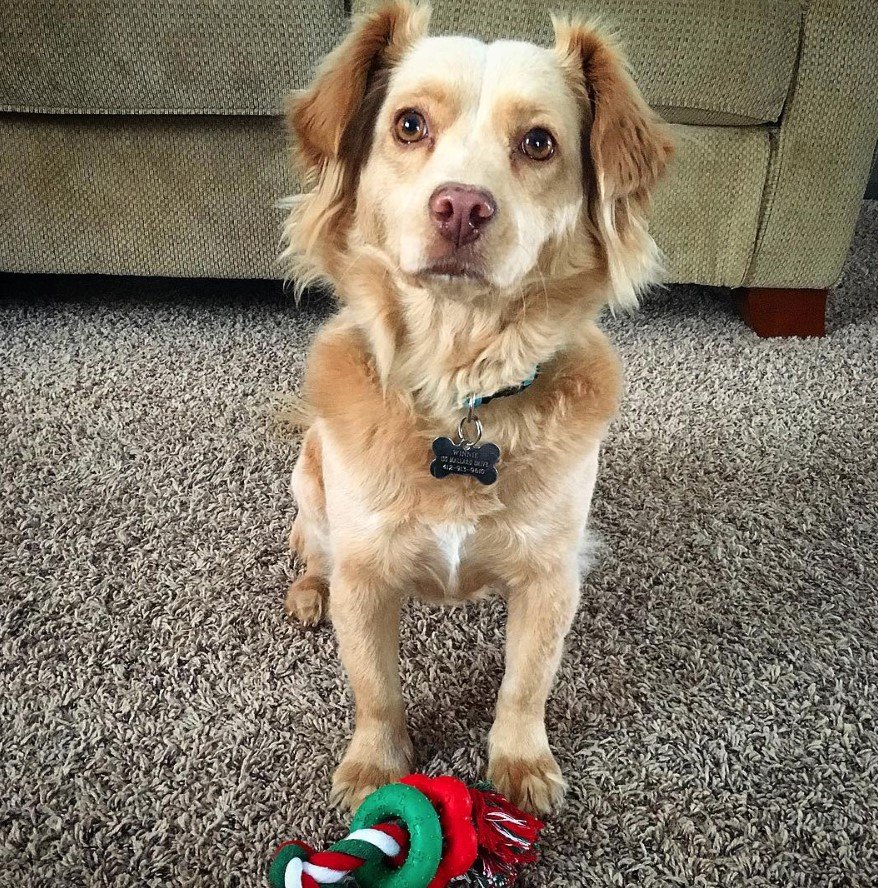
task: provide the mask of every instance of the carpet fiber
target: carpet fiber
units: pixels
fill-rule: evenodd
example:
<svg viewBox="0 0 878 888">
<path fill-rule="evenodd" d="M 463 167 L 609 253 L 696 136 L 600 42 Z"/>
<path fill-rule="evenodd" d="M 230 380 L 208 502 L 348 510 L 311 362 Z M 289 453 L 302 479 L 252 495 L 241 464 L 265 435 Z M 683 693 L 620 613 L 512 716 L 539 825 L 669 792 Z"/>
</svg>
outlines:
<svg viewBox="0 0 878 888">
<path fill-rule="evenodd" d="M 299 835 L 320 844 L 341 836 L 346 820 L 326 807 L 331 773 L 350 733 L 350 704 L 329 627 L 310 632 L 284 621 L 282 601 L 293 567 L 284 545 L 293 510 L 288 482 L 297 444 L 276 434 L 271 409 L 298 383 L 309 338 L 331 309 L 317 300 L 298 310 L 270 284 L 6 277 L 0 319 L 0 583 L 2 587 L 0 683 L 0 885 L 5 886 L 263 886 L 266 861 L 278 839 Z M 628 394 L 605 447 L 592 524 L 604 540 L 603 553 L 588 581 L 548 713 L 550 736 L 570 785 L 567 806 L 547 827 L 543 862 L 523 880 L 526 886 L 869 886 L 878 884 L 878 526 L 878 384 L 878 203 L 864 205 L 844 282 L 832 298 L 827 339 L 760 342 L 737 320 L 730 294 L 691 287 L 656 293 L 635 317 L 606 320 L 627 364 Z M 403 620 L 403 671 L 413 736 L 422 768 L 473 779 L 482 774 L 492 703 L 502 672 L 503 606 L 495 600 L 450 612 L 413 604 Z"/>
</svg>

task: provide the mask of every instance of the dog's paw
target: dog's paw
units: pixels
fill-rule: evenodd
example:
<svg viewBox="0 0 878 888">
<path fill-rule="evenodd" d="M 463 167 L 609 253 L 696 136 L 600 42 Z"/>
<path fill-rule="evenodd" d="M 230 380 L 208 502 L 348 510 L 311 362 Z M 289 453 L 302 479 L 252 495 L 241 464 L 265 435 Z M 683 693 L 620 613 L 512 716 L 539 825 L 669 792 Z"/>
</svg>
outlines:
<svg viewBox="0 0 878 888">
<path fill-rule="evenodd" d="M 547 752 L 535 758 L 513 758 L 502 756 L 492 757 L 489 766 L 487 776 L 496 789 L 516 805 L 529 813 L 540 815 L 545 815 L 558 808 L 563 800 L 566 786 L 559 767 L 551 753 Z"/>
<path fill-rule="evenodd" d="M 330 800 L 332 804 L 344 809 L 355 812 L 364 799 L 377 789 L 387 784 L 397 782 L 409 773 L 409 768 L 385 769 L 370 763 L 352 760 L 343 762 L 336 771 L 333 778 Z"/>
<path fill-rule="evenodd" d="M 297 620 L 307 627 L 312 627 L 318 625 L 325 615 L 328 595 L 328 587 L 322 579 L 307 574 L 293 581 L 289 588 L 285 602 L 285 610 L 288 616 Z"/>
<path fill-rule="evenodd" d="M 381 786 L 398 781 L 411 772 L 413 761 L 413 748 L 407 733 L 398 731 L 388 726 L 378 725 L 356 731 L 346 754 L 333 776 L 331 802 L 339 807 L 355 811 L 366 797 Z"/>
</svg>

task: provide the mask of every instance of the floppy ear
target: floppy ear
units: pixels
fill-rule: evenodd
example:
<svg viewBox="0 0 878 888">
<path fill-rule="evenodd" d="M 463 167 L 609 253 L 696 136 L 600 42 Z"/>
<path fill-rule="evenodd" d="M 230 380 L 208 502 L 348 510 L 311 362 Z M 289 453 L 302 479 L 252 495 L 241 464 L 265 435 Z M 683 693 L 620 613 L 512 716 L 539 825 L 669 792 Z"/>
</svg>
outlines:
<svg viewBox="0 0 878 888">
<path fill-rule="evenodd" d="M 612 289 L 611 302 L 621 307 L 636 306 L 638 292 L 657 279 L 660 269 L 659 252 L 647 230 L 646 219 L 650 194 L 663 173 L 673 153 L 673 143 L 667 125 L 649 108 L 630 74 L 622 52 L 613 40 L 593 25 L 579 21 L 553 18 L 557 51 L 575 93 L 580 99 L 583 114 L 582 151 L 584 185 L 590 222 L 605 252 Z"/>
<path fill-rule="evenodd" d="M 391 70 L 411 44 L 426 31 L 430 13 L 429 7 L 404 0 L 394 0 L 355 20 L 351 30 L 341 44 L 324 58 L 310 87 L 289 97 L 286 107 L 286 121 L 293 138 L 297 163 L 310 192 L 286 202 L 294 208 L 285 226 L 284 236 L 288 245 L 281 257 L 294 260 L 298 288 L 322 276 L 331 276 L 329 248 L 338 241 L 339 230 L 352 209 L 361 170 L 371 150 L 375 122 L 385 96 Z M 326 241 L 327 247 L 317 247 L 320 240 Z"/>
<path fill-rule="evenodd" d="M 287 107 L 288 124 L 296 138 L 301 157 L 306 167 L 313 168 L 332 158 L 339 159 L 345 149 L 357 146 L 344 144 L 346 131 L 361 115 L 362 107 L 370 91 L 374 92 L 375 81 L 383 71 L 386 89 L 386 74 L 401 57 L 407 47 L 425 31 L 429 17 L 429 8 L 401 0 L 395 0 L 355 20 L 351 30 L 341 44 L 325 57 L 310 88 L 292 96 Z"/>
</svg>

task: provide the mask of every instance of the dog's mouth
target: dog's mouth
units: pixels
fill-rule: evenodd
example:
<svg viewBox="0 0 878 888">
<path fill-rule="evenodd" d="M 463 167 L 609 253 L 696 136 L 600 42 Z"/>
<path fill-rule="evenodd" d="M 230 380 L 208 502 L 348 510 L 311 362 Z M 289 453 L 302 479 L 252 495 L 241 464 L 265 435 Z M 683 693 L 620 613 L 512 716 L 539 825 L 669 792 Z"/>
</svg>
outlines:
<svg viewBox="0 0 878 888">
<path fill-rule="evenodd" d="M 486 282 L 486 277 L 481 264 L 466 256 L 456 253 L 432 262 L 421 270 L 420 275 L 447 277 L 464 280 L 471 280 L 479 282 Z"/>
</svg>

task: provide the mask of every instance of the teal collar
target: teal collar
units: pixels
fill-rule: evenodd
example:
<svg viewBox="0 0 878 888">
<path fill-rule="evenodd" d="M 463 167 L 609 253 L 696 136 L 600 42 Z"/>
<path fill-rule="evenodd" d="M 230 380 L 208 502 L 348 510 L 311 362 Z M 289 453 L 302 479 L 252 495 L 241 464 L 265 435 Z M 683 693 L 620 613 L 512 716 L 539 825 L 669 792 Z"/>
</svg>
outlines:
<svg viewBox="0 0 878 888">
<path fill-rule="evenodd" d="M 537 364 L 529 377 L 517 385 L 505 388 L 488 395 L 476 396 L 466 400 L 463 406 L 476 408 L 488 403 L 495 399 L 514 395 L 519 393 L 530 387 L 539 375 L 540 368 Z"/>
</svg>

